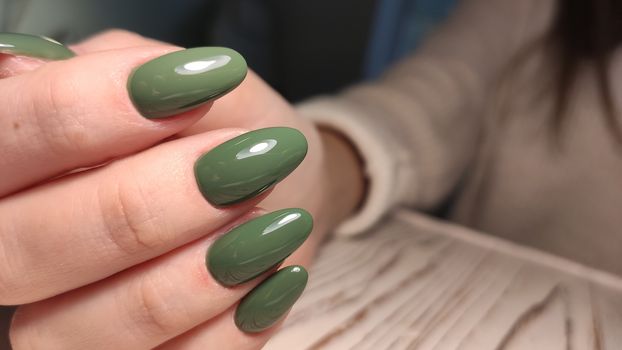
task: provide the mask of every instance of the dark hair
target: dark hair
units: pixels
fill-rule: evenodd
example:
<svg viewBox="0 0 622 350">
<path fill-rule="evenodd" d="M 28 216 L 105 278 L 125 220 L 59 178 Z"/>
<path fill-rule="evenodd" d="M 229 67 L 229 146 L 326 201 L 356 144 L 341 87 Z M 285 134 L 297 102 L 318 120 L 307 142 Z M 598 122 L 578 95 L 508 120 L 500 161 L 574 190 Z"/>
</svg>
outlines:
<svg viewBox="0 0 622 350">
<path fill-rule="evenodd" d="M 587 65 L 591 66 L 596 77 L 601 100 L 607 125 L 610 127 L 613 137 L 622 144 L 622 134 L 617 117 L 616 104 L 613 97 L 609 75 L 611 57 L 614 51 L 622 41 L 622 0 L 559 0 L 557 4 L 557 11 L 549 33 L 550 42 L 558 69 L 555 73 L 554 80 L 556 95 L 552 116 L 553 130 L 557 135 L 562 130 L 566 117 L 570 95 L 573 89 L 579 69 Z"/>
</svg>

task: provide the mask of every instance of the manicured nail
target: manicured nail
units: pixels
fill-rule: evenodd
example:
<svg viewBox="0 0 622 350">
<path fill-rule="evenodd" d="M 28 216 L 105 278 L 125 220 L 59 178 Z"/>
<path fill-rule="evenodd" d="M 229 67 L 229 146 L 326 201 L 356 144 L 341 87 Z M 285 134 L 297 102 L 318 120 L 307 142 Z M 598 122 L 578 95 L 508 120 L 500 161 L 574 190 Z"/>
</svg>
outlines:
<svg viewBox="0 0 622 350">
<path fill-rule="evenodd" d="M 213 277 L 221 284 L 227 286 L 233 286 L 249 281 L 274 267 L 296 250 L 308 237 L 313 227 L 313 221 L 311 215 L 303 209 L 292 208 L 276 211 L 251 220 L 233 229 L 214 242 L 209 249 L 206 259 L 207 266 Z"/>
<path fill-rule="evenodd" d="M 268 329 L 282 318 L 298 299 L 304 290 L 308 280 L 308 273 L 303 267 L 295 265 L 284 268 L 274 274 L 255 288 L 248 294 L 244 297 L 237 308 L 235 315 L 235 324 L 241 330 L 248 333 L 257 333 Z"/>
<path fill-rule="evenodd" d="M 234 50 L 220 47 L 200 47 L 173 52 L 154 59 L 138 67 L 131 75 L 128 82 L 129 95 L 135 106 L 143 116 L 150 119 L 163 118 L 184 112 L 224 95 L 240 84 L 246 76 L 247 66 L 243 57 Z"/>
<path fill-rule="evenodd" d="M 289 175 L 303 160 L 307 151 L 307 143 L 304 135 L 295 129 L 283 127 L 274 127 L 251 131 L 230 140 L 216 147 L 199 158 L 195 165 L 195 174 L 200 191 L 207 200 L 214 205 L 219 206 L 231 205 L 259 195 Z"/>
<path fill-rule="evenodd" d="M 75 53 L 60 43 L 52 39 L 46 37 L 19 33 L 0 33 L 0 53 L 15 55 L 20 55 L 45 59 L 56 60 L 66 59 L 75 56 Z"/>
</svg>

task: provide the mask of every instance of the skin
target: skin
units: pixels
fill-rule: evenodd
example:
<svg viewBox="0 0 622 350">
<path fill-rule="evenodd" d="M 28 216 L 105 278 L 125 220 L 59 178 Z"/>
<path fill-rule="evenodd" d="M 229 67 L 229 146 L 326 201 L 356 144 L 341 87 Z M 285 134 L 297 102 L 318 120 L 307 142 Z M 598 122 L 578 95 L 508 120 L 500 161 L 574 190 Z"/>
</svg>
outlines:
<svg viewBox="0 0 622 350">
<path fill-rule="evenodd" d="M 310 238 L 282 265 L 307 265 L 327 232 L 355 209 L 362 197 L 363 185 L 359 162 L 349 143 L 336 133 L 320 131 L 299 116 L 290 105 L 251 72 L 238 88 L 216 101 L 169 118 L 154 120 L 145 119 L 132 104 L 125 86 L 133 68 L 178 48 L 117 30 L 101 34 L 71 48 L 78 57 L 56 62 L 0 55 L 0 67 L 3 111 L 0 141 L 0 304 L 28 304 L 19 307 L 9 332 L 14 349 L 129 348 L 133 349 L 162 348 L 189 349 L 222 343 L 221 349 L 260 349 L 278 326 L 250 336 L 238 329 L 232 320 L 239 300 L 273 272 L 228 289 L 213 279 L 205 265 L 206 251 L 212 243 L 230 229 L 265 213 L 258 205 L 270 211 L 297 206 L 311 212 L 316 222 Z M 197 186 L 193 166 L 202 155 L 246 131 L 273 126 L 289 126 L 303 132 L 309 144 L 306 160 L 273 190 L 226 208 L 215 207 L 205 200 Z M 106 164 L 86 171 L 75 170 Z"/>
</svg>

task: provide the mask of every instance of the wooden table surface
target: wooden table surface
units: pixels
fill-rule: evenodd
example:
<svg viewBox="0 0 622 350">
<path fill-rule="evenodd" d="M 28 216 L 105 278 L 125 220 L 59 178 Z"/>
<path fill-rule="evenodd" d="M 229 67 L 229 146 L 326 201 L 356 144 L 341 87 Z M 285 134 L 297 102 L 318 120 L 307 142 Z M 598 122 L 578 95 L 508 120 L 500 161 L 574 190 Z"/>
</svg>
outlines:
<svg viewBox="0 0 622 350">
<path fill-rule="evenodd" d="M 311 271 L 311 279 L 304 295 L 292 311 L 284 327 L 265 347 L 269 350 L 338 349 L 376 350 L 389 349 L 510 349 L 547 350 L 622 349 L 622 280 L 617 277 L 517 245 L 405 211 L 397 214 L 373 232 L 359 239 L 334 239 L 324 247 Z"/>
</svg>

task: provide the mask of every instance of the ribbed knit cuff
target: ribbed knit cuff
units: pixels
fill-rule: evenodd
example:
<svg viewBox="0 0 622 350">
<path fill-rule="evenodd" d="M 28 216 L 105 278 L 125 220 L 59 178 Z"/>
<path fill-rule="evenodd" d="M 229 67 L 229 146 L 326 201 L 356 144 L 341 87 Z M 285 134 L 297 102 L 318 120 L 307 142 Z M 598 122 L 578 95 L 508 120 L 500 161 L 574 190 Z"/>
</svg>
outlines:
<svg viewBox="0 0 622 350">
<path fill-rule="evenodd" d="M 373 226 L 390 210 L 398 204 L 404 203 L 404 196 L 412 190 L 399 189 L 406 184 L 398 178 L 405 174 L 401 160 L 399 147 L 395 141 L 383 134 L 372 125 L 368 125 L 363 118 L 363 111 L 352 105 L 326 97 L 320 97 L 296 105 L 299 113 L 317 124 L 334 130 L 342 134 L 352 142 L 364 163 L 365 176 L 368 181 L 368 189 L 359 211 L 338 226 L 334 233 L 344 236 L 352 236 L 365 231 Z"/>
</svg>

